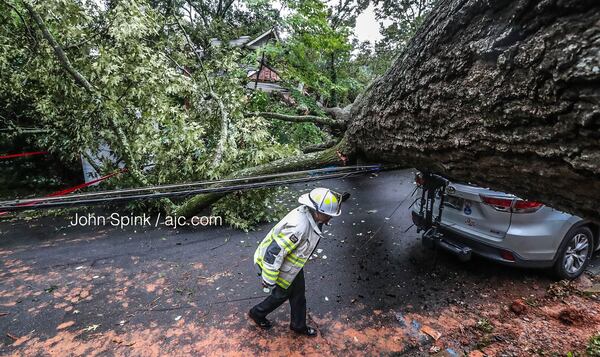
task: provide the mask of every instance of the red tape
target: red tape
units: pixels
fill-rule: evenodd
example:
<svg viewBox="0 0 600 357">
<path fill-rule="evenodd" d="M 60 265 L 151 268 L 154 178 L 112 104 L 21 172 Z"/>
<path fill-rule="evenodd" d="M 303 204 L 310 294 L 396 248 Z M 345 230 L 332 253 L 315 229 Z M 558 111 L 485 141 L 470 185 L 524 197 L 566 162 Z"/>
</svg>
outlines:
<svg viewBox="0 0 600 357">
<path fill-rule="evenodd" d="M 38 151 L 34 152 L 28 152 L 16 154 L 0 155 L 0 159 L 10 159 L 20 157 L 32 156 L 37 155 L 44 155 L 48 153 L 47 151 Z"/>
<path fill-rule="evenodd" d="M 66 195 L 86 187 L 90 186 L 94 184 L 105 180 L 121 173 L 127 171 L 127 169 L 121 169 L 121 170 L 111 173 L 94 180 L 68 188 L 58 191 L 52 193 L 44 197 L 53 197 Z M 32 206 L 44 200 L 41 200 L 31 202 L 19 204 L 16 206 Z M 4 212 L 0 212 L 0 216 L 10 213 L 6 211 Z"/>
</svg>

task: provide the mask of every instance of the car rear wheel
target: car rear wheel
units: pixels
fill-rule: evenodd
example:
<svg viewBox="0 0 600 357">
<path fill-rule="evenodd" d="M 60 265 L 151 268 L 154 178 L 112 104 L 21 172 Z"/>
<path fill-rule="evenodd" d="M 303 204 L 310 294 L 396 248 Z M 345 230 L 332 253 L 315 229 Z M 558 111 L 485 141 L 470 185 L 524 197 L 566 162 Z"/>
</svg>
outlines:
<svg viewBox="0 0 600 357">
<path fill-rule="evenodd" d="M 574 279 L 581 275 L 589 263 L 594 249 L 594 244 L 593 235 L 590 229 L 586 227 L 579 227 L 574 230 L 570 231 L 565 238 L 558 253 L 558 258 L 555 264 L 555 274 L 561 279 Z"/>
</svg>

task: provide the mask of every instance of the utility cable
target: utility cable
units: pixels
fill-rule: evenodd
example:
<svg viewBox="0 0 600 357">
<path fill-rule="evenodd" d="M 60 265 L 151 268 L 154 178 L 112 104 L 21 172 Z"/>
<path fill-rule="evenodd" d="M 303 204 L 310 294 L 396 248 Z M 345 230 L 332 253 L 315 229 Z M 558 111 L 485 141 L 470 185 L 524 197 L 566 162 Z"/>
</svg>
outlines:
<svg viewBox="0 0 600 357">
<path fill-rule="evenodd" d="M 347 172 L 333 173 L 310 177 L 262 182 L 251 183 L 219 187 L 198 188 L 171 192 L 159 192 L 140 194 L 135 194 L 112 197 L 105 197 L 86 199 L 78 199 L 83 195 L 78 195 L 78 197 L 70 196 L 61 197 L 61 200 L 57 200 L 53 197 L 34 199 L 38 202 L 32 206 L 23 206 L 21 201 L 14 201 L 0 202 L 0 210 L 13 211 L 18 211 L 34 209 L 40 209 L 71 206 L 88 205 L 136 200 L 140 200 L 153 199 L 167 197 L 177 197 L 205 193 L 221 193 L 278 186 L 289 184 L 337 178 L 344 178 L 378 170 L 380 166 L 372 166 L 371 169 L 364 169 Z"/>
<path fill-rule="evenodd" d="M 114 195 L 126 193 L 139 193 L 149 191 L 156 191 L 183 188 L 188 188 L 207 185 L 212 185 L 226 183 L 231 183 L 243 181 L 245 182 L 300 175 L 305 174 L 309 175 L 330 172 L 357 171 L 357 170 L 374 171 L 378 170 L 382 167 L 378 165 L 361 165 L 359 166 L 354 166 L 336 167 L 297 171 L 246 177 L 208 181 L 195 182 L 180 184 L 159 185 L 147 187 L 103 191 L 86 193 L 71 195 L 64 197 L 59 196 L 53 197 L 22 199 L 7 201 L 0 201 L 0 207 L 9 204 L 24 204 L 41 201 L 61 201 L 66 198 L 71 199 Z"/>
</svg>

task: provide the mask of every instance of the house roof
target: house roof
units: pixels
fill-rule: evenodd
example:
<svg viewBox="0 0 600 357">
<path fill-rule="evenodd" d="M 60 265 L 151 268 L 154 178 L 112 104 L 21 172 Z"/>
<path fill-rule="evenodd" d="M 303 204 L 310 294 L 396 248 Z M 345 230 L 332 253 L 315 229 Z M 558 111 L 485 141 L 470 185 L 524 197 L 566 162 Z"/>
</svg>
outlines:
<svg viewBox="0 0 600 357">
<path fill-rule="evenodd" d="M 254 39 L 250 41 L 245 44 L 245 47 L 250 47 L 258 45 L 262 41 L 266 39 L 273 38 L 278 42 L 280 41 L 279 37 L 277 33 L 274 28 L 273 28 L 269 30 L 260 35 Z"/>
<path fill-rule="evenodd" d="M 228 45 L 232 47 L 245 47 L 255 49 L 259 47 L 264 43 L 265 43 L 272 38 L 276 41 L 280 40 L 276 30 L 273 28 L 267 31 L 266 31 L 257 37 L 253 39 L 249 36 L 245 35 L 233 40 L 228 41 Z M 212 38 L 210 41 L 211 45 L 218 47 L 222 45 L 222 41 L 217 38 Z"/>
</svg>

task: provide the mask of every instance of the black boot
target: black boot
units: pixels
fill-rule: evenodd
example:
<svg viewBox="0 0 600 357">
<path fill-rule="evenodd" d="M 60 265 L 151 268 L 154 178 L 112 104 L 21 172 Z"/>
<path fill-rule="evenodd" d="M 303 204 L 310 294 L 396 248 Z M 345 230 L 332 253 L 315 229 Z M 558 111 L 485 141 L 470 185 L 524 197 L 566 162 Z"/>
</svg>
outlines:
<svg viewBox="0 0 600 357">
<path fill-rule="evenodd" d="M 304 335 L 310 337 L 314 337 L 318 335 L 317 330 L 311 327 L 308 326 L 303 329 L 298 330 L 290 327 L 291 330 L 299 334 Z"/>
<path fill-rule="evenodd" d="M 272 326 L 271 322 L 267 319 L 256 316 L 252 309 L 248 312 L 248 316 L 255 322 L 257 326 L 263 329 L 270 329 Z"/>
</svg>

